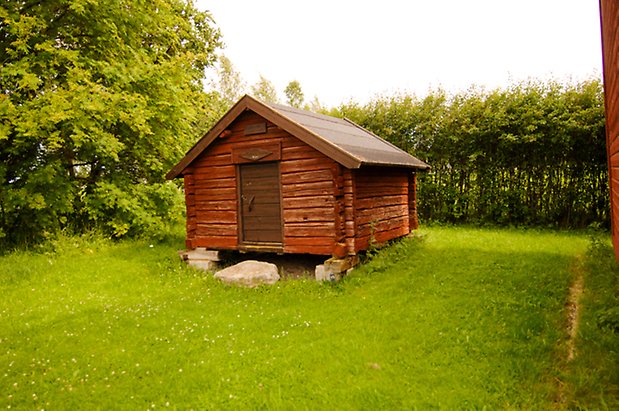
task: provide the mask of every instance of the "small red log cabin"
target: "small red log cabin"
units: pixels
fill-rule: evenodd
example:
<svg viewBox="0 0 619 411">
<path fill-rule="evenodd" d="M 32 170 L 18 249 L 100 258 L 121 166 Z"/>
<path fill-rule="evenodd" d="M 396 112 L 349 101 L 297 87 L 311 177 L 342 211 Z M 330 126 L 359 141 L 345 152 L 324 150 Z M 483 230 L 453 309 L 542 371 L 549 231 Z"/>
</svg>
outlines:
<svg viewBox="0 0 619 411">
<path fill-rule="evenodd" d="M 187 215 L 186 249 L 201 247 L 216 250 L 231 250 L 328 255 L 344 257 L 368 248 L 372 242 L 380 243 L 409 234 L 418 225 L 416 205 L 416 171 L 429 169 L 428 165 L 350 121 L 274 104 L 267 104 L 245 95 L 222 118 L 186 155 L 166 176 L 170 179 L 184 177 Z"/>
</svg>

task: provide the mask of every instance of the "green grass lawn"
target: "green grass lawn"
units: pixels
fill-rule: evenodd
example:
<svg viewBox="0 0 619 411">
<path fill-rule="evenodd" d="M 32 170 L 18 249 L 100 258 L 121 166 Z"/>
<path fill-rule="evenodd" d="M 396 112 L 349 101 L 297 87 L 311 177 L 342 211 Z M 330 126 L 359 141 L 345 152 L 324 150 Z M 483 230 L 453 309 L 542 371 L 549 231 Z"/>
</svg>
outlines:
<svg viewBox="0 0 619 411">
<path fill-rule="evenodd" d="M 572 406 L 591 408 L 619 408 L 617 366 L 618 333 L 595 325 L 599 307 L 594 307 L 595 289 L 586 289 L 583 301 L 594 311 L 583 313 L 584 330 L 579 336 L 579 355 L 572 363 L 566 363 L 566 301 L 577 258 L 586 254 L 589 242 L 586 235 L 555 232 L 433 227 L 421 231 L 421 238 L 406 239 L 387 248 L 338 284 L 320 284 L 310 280 L 288 280 L 269 288 L 245 289 L 221 285 L 209 275 L 186 267 L 175 254 L 182 243 L 150 245 L 147 241 L 108 242 L 103 240 L 66 238 L 51 244 L 47 252 L 16 252 L 0 258 L 0 409 L 190 409 L 289 409 L 562 408 Z M 605 341 L 587 352 L 590 339 Z M 612 272 L 615 266 L 609 264 L 598 270 Z M 607 244 L 602 251 L 608 260 Z"/>
</svg>

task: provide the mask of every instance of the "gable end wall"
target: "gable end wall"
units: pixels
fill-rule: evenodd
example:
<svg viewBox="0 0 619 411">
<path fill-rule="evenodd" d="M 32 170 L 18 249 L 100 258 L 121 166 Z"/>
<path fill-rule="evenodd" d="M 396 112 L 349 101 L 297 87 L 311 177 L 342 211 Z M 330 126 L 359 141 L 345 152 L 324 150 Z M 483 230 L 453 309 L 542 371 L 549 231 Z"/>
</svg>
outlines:
<svg viewBox="0 0 619 411">
<path fill-rule="evenodd" d="M 248 146 L 275 144 L 281 145 L 280 171 L 281 175 L 281 199 L 283 226 L 283 251 L 287 253 L 307 253 L 331 255 L 342 236 L 336 228 L 336 195 L 335 178 L 341 173 L 340 165 L 268 121 L 266 133 L 246 135 L 246 128 L 266 121 L 254 112 L 245 111 L 228 128 L 225 137 L 219 137 L 193 161 L 184 173 L 187 214 L 187 248 L 204 247 L 215 249 L 237 249 L 239 242 L 237 183 L 238 174 L 237 167 L 232 161 L 233 151 Z"/>
</svg>

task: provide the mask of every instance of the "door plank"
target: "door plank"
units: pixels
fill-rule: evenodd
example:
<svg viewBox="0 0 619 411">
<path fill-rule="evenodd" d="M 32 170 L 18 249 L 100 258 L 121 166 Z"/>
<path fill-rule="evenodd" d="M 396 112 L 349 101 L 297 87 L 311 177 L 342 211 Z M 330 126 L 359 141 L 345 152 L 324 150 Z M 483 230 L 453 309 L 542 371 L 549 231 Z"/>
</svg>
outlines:
<svg viewBox="0 0 619 411">
<path fill-rule="evenodd" d="M 270 163 L 256 163 L 239 165 L 240 182 L 239 201 L 241 220 L 241 241 L 249 243 L 282 243 L 282 232 L 281 201 L 279 168 L 278 163 L 272 162 Z"/>
</svg>

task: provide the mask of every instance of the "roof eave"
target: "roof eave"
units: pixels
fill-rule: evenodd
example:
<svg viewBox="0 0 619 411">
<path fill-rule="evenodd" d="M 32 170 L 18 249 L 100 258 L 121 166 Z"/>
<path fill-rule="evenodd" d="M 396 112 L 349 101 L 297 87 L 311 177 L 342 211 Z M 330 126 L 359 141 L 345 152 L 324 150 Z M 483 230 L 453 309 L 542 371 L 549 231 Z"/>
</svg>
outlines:
<svg viewBox="0 0 619 411">
<path fill-rule="evenodd" d="M 416 170 L 421 171 L 429 171 L 431 168 L 431 166 L 425 163 L 418 165 L 414 164 L 402 163 L 391 163 L 375 162 L 363 161 L 360 166 L 367 166 L 386 167 L 407 168 Z"/>
</svg>

